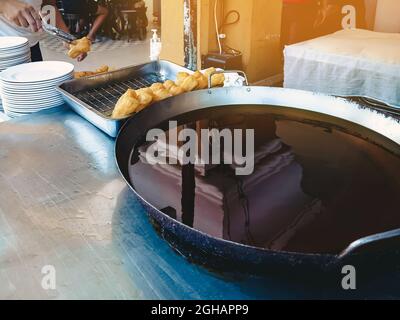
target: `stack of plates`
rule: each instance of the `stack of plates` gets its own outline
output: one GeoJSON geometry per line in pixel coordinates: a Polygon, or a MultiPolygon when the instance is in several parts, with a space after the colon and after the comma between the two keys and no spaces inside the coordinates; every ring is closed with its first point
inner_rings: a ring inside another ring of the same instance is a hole
{"type": "MultiPolygon", "coordinates": [[[[31,61],[30,49],[28,39],[21,37],[0,37],[0,72],[10,67],[29,62],[31,61]]],[[[2,109],[1,102],[1,97],[0,100],[0,110],[2,109]]]]}
{"type": "Polygon", "coordinates": [[[30,49],[28,39],[21,37],[0,37],[0,71],[4,70],[12,66],[24,63],[30,62],[31,57],[30,54],[30,49]]]}
{"type": "Polygon", "coordinates": [[[6,114],[11,117],[18,117],[54,107],[63,104],[63,99],[60,93],[55,88],[64,82],[73,78],[74,66],[70,63],[54,61],[46,61],[44,62],[37,62],[24,64],[12,67],[0,73],[0,91],[3,101],[3,107],[6,114]]]}

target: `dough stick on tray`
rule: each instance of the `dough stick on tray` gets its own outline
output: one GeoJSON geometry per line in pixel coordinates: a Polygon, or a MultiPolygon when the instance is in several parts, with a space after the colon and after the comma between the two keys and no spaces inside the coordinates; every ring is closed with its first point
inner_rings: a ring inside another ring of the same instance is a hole
{"type": "MultiPolygon", "coordinates": [[[[168,80],[163,83],[155,83],[148,87],[137,90],[132,93],[133,89],[130,89],[120,98],[112,115],[112,118],[117,119],[125,118],[137,112],[139,112],[151,105],[151,103],[163,100],[173,96],[176,96],[184,93],[208,88],[208,79],[211,74],[217,70],[214,68],[210,68],[203,72],[197,71],[191,75],[186,72],[179,72],[177,75],[176,81],[168,80]]],[[[211,86],[216,87],[224,85],[225,78],[224,74],[216,74],[212,76],[212,81],[211,86]]]]}

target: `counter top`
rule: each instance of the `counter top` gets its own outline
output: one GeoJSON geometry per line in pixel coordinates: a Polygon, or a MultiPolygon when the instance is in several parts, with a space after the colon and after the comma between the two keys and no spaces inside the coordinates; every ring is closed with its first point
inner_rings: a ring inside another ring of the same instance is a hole
{"type": "MultiPolygon", "coordinates": [[[[1,123],[0,128],[0,299],[208,299],[251,299],[331,297],[331,293],[280,282],[276,280],[240,276],[232,278],[215,274],[188,262],[173,251],[156,233],[151,226],[144,211],[120,176],[114,160],[114,141],[64,106],[46,112],[1,123]],[[42,288],[42,268],[47,265],[54,266],[56,271],[56,290],[46,290],[42,288]]],[[[393,297],[389,291],[385,296],[393,297]]]]}

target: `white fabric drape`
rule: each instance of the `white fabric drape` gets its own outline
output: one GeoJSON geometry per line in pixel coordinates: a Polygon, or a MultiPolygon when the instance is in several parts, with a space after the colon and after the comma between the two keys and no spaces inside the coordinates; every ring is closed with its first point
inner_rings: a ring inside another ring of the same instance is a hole
{"type": "Polygon", "coordinates": [[[364,30],[343,30],[333,34],[290,46],[285,47],[285,78],[284,87],[305,90],[340,96],[362,96],[374,99],[396,107],[400,107],[400,34],[382,33],[364,30]]]}

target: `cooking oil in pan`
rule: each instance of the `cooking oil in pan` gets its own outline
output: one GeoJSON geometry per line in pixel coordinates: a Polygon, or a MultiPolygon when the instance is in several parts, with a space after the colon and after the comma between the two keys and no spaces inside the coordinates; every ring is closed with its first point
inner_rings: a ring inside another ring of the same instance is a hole
{"type": "MultiPolygon", "coordinates": [[[[339,253],[351,243],[360,238],[378,233],[400,228],[400,213],[397,199],[400,191],[400,150],[390,141],[391,148],[386,148],[381,142],[385,140],[378,134],[369,132],[367,140],[355,125],[345,129],[330,119],[306,120],[306,115],[283,115],[265,108],[250,113],[245,107],[228,109],[220,108],[206,114],[197,113],[186,115],[180,121],[177,133],[190,127],[195,133],[207,129],[217,129],[220,133],[224,128],[229,131],[250,129],[254,130],[254,158],[254,170],[249,175],[238,175],[234,165],[225,163],[222,155],[220,164],[179,164],[177,152],[167,152],[164,162],[155,163],[148,160],[148,149],[155,144],[144,141],[135,151],[130,168],[130,175],[133,186],[140,195],[157,208],[174,219],[212,236],[243,244],[280,251],[311,253],[339,253]]],[[[206,146],[211,147],[212,139],[205,139],[197,135],[198,153],[206,146]]],[[[183,143],[175,143],[173,138],[163,142],[173,148],[167,150],[178,150],[183,143]]],[[[164,130],[168,138],[176,136],[176,130],[164,130]]],[[[159,128],[167,128],[168,124],[161,124],[159,128]]],[[[243,144],[250,143],[243,139],[243,144]]]]}

